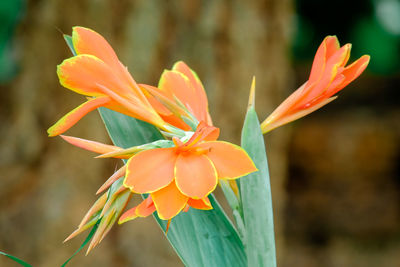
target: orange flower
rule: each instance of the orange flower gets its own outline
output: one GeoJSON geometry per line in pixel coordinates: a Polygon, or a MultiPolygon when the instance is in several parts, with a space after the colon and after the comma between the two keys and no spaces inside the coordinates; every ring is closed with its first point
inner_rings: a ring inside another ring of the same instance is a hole
{"type": "Polygon", "coordinates": [[[61,134],[70,128],[84,116],[91,111],[99,107],[105,107],[150,123],[162,129],[167,125],[156,112],[147,99],[142,90],[119,60],[112,48],[102,36],[95,32],[89,29],[81,27],[74,27],[72,35],[73,48],[78,55],[65,60],[57,67],[57,72],[61,85],[71,90],[88,97],[89,100],[67,114],[48,130],[49,136],[55,136],[61,134]]]}
{"type": "Polygon", "coordinates": [[[316,53],[308,81],[291,95],[261,124],[262,132],[266,133],[278,127],[302,117],[316,110],[337,98],[331,96],[335,94],[355,79],[364,71],[368,64],[370,59],[368,55],[363,56],[349,66],[345,67],[350,56],[351,44],[347,44],[341,47],[340,46],[336,36],[328,36],[323,41],[316,53]]]}
{"type": "MultiPolygon", "coordinates": [[[[173,138],[176,147],[150,149],[138,153],[128,160],[124,185],[133,192],[142,194],[149,193],[160,218],[166,220],[168,220],[175,216],[188,205],[192,207],[194,200],[200,200],[204,202],[207,197],[216,187],[219,179],[235,179],[257,170],[254,164],[245,151],[240,147],[230,143],[216,140],[219,134],[219,129],[201,122],[193,135],[187,142],[183,143],[179,139],[173,138]]],[[[141,212],[132,211],[133,215],[137,216],[141,212]]]]}
{"type": "MultiPolygon", "coordinates": [[[[117,158],[128,159],[133,156],[130,150],[134,150],[137,152],[147,144],[129,149],[124,149],[114,146],[104,144],[97,142],[74,137],[61,135],[62,138],[69,143],[76,146],[90,151],[102,154],[109,154],[113,157],[117,158]],[[110,154],[115,152],[121,152],[116,155],[112,155],[110,154]]],[[[156,209],[153,200],[150,196],[140,204],[124,213],[119,220],[120,224],[138,217],[146,217],[152,214],[156,209]]],[[[188,198],[184,210],[187,211],[190,207],[198,209],[207,210],[212,209],[212,207],[208,197],[201,199],[188,198]]],[[[121,178],[126,175],[126,164],[113,174],[107,180],[98,190],[96,194],[102,193],[121,178]]],[[[103,208],[105,201],[104,197],[108,194],[103,195],[101,205],[97,203],[88,213],[78,229],[70,238],[78,234],[86,229],[88,229],[82,226],[87,224],[88,218],[97,212],[100,206],[103,208]]],[[[168,200],[168,194],[174,194],[173,187],[169,190],[165,190],[166,194],[162,196],[163,192],[157,197],[161,198],[164,196],[168,200]]],[[[215,128],[209,128],[215,133],[215,128]]],[[[166,205],[170,202],[165,201],[166,205]]],[[[116,192],[119,193],[120,189],[116,192]]]]}

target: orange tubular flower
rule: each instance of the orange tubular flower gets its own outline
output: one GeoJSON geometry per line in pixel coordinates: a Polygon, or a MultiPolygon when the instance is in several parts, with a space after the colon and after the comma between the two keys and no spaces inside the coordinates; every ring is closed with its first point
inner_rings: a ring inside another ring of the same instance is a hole
{"type": "Polygon", "coordinates": [[[323,41],[316,53],[312,67],[309,79],[305,84],[298,89],[283,102],[261,125],[262,132],[266,133],[278,127],[302,117],[320,108],[337,97],[331,97],[355,79],[364,71],[368,64],[370,59],[368,55],[363,56],[349,66],[345,67],[350,56],[351,44],[347,44],[341,47],[340,46],[336,36],[328,36],[323,41]]]}
{"type": "MultiPolygon", "coordinates": [[[[230,143],[221,141],[216,141],[219,135],[219,129],[201,122],[192,137],[184,143],[174,138],[175,147],[150,149],[138,153],[128,160],[124,185],[135,193],[150,193],[154,208],[148,199],[145,205],[148,211],[156,209],[160,218],[167,221],[189,206],[197,208],[210,206],[207,197],[216,187],[219,179],[235,179],[257,170],[254,164],[245,151],[240,147],[230,143]]],[[[148,214],[142,211],[140,205],[130,210],[128,214],[124,214],[121,220],[124,221],[148,214]]]]}
{"type": "Polygon", "coordinates": [[[161,129],[165,129],[166,124],[156,112],[147,99],[142,90],[119,60],[111,46],[108,43],[101,35],[89,29],[81,27],[74,27],[72,35],[73,48],[78,55],[65,60],[57,67],[57,72],[61,85],[71,90],[88,97],[89,100],[67,114],[48,130],[49,136],[55,136],[61,134],[70,128],[84,116],[91,111],[99,107],[105,107],[153,124],[161,129]]]}

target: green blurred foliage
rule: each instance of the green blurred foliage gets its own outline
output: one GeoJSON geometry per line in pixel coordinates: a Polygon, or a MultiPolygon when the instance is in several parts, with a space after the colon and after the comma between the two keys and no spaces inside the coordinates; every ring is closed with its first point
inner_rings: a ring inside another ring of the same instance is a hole
{"type": "Polygon", "coordinates": [[[25,0],[2,0],[0,3],[0,69],[0,84],[9,80],[15,75],[17,68],[15,50],[12,40],[17,24],[22,16],[25,5],[25,0]]]}
{"type": "Polygon", "coordinates": [[[296,0],[297,14],[295,21],[296,31],[293,40],[293,51],[295,59],[300,60],[312,60],[316,48],[326,35],[337,35],[341,44],[348,43],[352,43],[352,58],[355,59],[364,54],[371,54],[371,61],[368,70],[376,74],[384,75],[398,73],[400,70],[400,0],[370,0],[372,1],[358,0],[351,1],[345,0],[337,0],[333,3],[328,4],[324,1],[312,0],[296,0]]]}

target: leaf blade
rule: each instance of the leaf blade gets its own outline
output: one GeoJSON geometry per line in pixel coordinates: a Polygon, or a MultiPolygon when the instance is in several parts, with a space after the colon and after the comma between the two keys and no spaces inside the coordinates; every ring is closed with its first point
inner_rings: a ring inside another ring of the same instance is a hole
{"type": "Polygon", "coordinates": [[[248,175],[239,180],[245,227],[246,239],[246,250],[248,266],[259,266],[276,267],[275,243],[272,200],[268,164],[263,137],[257,115],[253,106],[250,106],[247,112],[242,132],[242,146],[248,153],[253,160],[259,171],[248,175]]]}
{"type": "Polygon", "coordinates": [[[16,262],[22,266],[27,267],[31,267],[33,266],[29,264],[15,256],[9,254],[2,251],[0,251],[0,254],[5,256],[16,262]]]}

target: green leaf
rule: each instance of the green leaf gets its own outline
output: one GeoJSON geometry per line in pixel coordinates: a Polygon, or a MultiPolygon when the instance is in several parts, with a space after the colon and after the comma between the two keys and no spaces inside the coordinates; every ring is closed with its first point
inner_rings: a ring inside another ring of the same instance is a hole
{"type": "Polygon", "coordinates": [[[266,154],[264,141],[258,118],[253,106],[248,109],[242,132],[242,146],[247,152],[253,160],[259,171],[253,173],[239,179],[241,199],[242,203],[246,238],[245,242],[248,266],[267,266],[276,267],[276,262],[273,217],[273,212],[269,174],[268,165],[266,154]]]}
{"type": "MultiPolygon", "coordinates": [[[[210,201],[214,208],[213,210],[207,211],[191,209],[186,213],[181,213],[172,220],[167,236],[166,236],[185,265],[193,267],[198,266],[212,266],[225,267],[236,266],[234,267],[246,266],[246,258],[243,245],[234,227],[214,197],[210,194],[210,201]]],[[[163,138],[159,131],[153,126],[149,124],[104,108],[100,108],[100,113],[107,128],[109,134],[115,145],[120,146],[125,148],[146,143],[155,141],[163,138]]],[[[160,219],[155,214],[155,218],[165,232],[167,222],[160,219]]]]}
{"type": "Polygon", "coordinates": [[[5,256],[18,263],[22,266],[27,267],[31,267],[33,266],[20,259],[14,256],[4,252],[0,251],[0,254],[5,256]]]}
{"type": "Polygon", "coordinates": [[[69,259],[65,262],[63,264],[61,267],[63,267],[67,265],[69,261],[81,251],[91,239],[95,233],[98,227],[101,220],[102,219],[98,219],[97,223],[95,224],[89,234],[86,238],[82,244],[69,259]]]}

